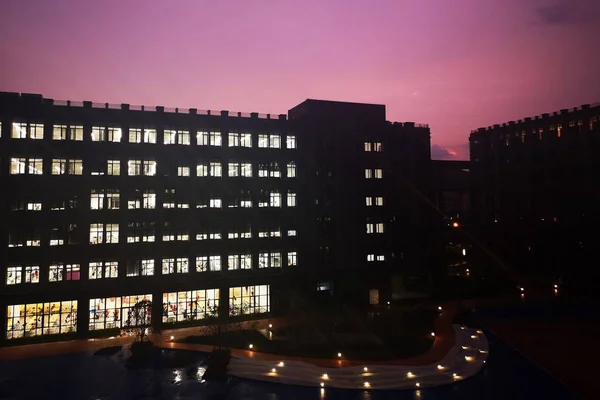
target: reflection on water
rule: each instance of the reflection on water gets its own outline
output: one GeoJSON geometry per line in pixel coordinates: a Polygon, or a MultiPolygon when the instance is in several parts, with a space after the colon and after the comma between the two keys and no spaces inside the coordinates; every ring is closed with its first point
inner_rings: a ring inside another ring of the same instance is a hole
{"type": "Polygon", "coordinates": [[[575,398],[572,394],[550,377],[486,331],[490,345],[490,354],[486,368],[476,376],[457,383],[436,388],[400,391],[353,391],[329,388],[320,388],[289,386],[230,378],[226,384],[219,384],[202,381],[202,377],[206,369],[206,357],[198,353],[177,354],[177,352],[167,350],[161,353],[163,360],[146,369],[126,370],[123,354],[118,353],[111,357],[94,356],[90,353],[85,353],[11,361],[0,360],[0,398],[16,399],[33,398],[47,398],[50,392],[53,398],[66,400],[109,399],[203,399],[216,398],[220,399],[321,400],[390,400],[417,399],[424,400],[447,399],[500,399],[575,398]]]}

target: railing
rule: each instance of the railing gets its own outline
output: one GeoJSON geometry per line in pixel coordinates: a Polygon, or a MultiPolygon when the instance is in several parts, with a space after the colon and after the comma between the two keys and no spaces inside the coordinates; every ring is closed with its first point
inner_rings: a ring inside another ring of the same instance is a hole
{"type": "MultiPolygon", "coordinates": [[[[53,106],[64,107],[85,107],[87,103],[91,108],[100,109],[108,109],[119,110],[123,109],[124,104],[104,103],[62,100],[44,99],[46,100],[50,100],[53,106]]],[[[248,112],[228,112],[229,117],[268,119],[279,120],[279,114],[250,113],[248,112]]],[[[158,108],[157,106],[134,105],[126,105],[130,111],[156,112],[158,108]]],[[[163,110],[165,113],[190,114],[193,109],[187,108],[182,108],[164,107],[163,110]]],[[[221,116],[221,110],[211,110],[195,109],[195,113],[199,115],[221,116]]]]}
{"type": "Polygon", "coordinates": [[[553,117],[561,115],[566,115],[584,110],[593,108],[600,107],[600,102],[596,102],[588,105],[584,105],[576,107],[569,109],[565,109],[549,113],[527,118],[520,119],[516,121],[510,121],[506,123],[494,125],[493,126],[483,127],[477,129],[471,130],[471,134],[478,132],[487,131],[493,130],[497,128],[527,123],[532,121],[536,121],[544,119],[546,117],[553,117]]]}

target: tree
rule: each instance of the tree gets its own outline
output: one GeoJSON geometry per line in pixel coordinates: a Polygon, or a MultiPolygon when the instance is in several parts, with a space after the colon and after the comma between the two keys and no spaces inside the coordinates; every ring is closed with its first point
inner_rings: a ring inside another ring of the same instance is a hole
{"type": "Polygon", "coordinates": [[[135,332],[135,341],[143,342],[144,340],[149,341],[149,338],[146,331],[151,327],[151,318],[152,302],[149,300],[143,300],[138,302],[129,310],[126,322],[125,324],[135,332]]]}

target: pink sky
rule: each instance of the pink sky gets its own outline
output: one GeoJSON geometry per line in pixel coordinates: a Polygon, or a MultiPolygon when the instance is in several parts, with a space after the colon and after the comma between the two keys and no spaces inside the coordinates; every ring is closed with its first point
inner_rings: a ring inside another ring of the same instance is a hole
{"type": "Polygon", "coordinates": [[[468,159],[467,137],[472,129],[570,107],[600,101],[600,0],[583,0],[218,0],[139,1],[129,0],[1,0],[0,11],[0,91],[39,93],[51,98],[251,112],[283,113],[307,98],[387,104],[388,120],[427,123],[431,125],[434,158],[468,159]]]}

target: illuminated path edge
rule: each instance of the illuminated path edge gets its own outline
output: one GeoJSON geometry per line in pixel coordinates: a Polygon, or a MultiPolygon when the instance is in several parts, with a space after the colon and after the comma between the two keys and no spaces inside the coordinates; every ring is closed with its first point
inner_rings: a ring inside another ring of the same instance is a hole
{"type": "Polygon", "coordinates": [[[335,368],[327,368],[300,361],[288,361],[283,357],[278,361],[267,361],[239,354],[233,354],[228,367],[229,374],[237,377],[280,384],[350,389],[387,390],[410,389],[419,389],[449,384],[475,375],[483,368],[489,352],[488,342],[482,331],[456,325],[453,325],[455,336],[455,344],[442,359],[434,364],[419,366],[381,365],[370,365],[335,368]]]}

